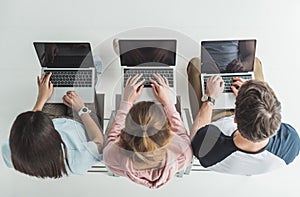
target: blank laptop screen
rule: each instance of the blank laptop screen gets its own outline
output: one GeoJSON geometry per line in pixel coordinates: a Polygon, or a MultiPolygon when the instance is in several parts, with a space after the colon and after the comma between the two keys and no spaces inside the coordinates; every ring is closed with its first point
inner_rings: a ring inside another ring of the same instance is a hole
{"type": "Polygon", "coordinates": [[[124,66],[167,66],[165,65],[174,66],[176,63],[176,40],[119,40],[119,45],[121,65],[124,66]]]}
{"type": "Polygon", "coordinates": [[[91,52],[91,48],[89,43],[46,43],[34,42],[34,46],[38,56],[40,63],[42,67],[55,68],[88,68],[94,66],[91,52]]]}
{"type": "Polygon", "coordinates": [[[211,73],[234,73],[239,72],[237,73],[253,71],[255,56],[256,44],[256,40],[223,40],[219,41],[201,41],[201,72],[210,74],[211,73]]]}

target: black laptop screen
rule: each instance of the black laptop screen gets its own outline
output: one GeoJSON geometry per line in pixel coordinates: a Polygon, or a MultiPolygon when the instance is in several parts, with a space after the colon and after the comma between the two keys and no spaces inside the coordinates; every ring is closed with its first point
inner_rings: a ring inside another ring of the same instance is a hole
{"type": "Polygon", "coordinates": [[[122,67],[123,66],[166,66],[166,65],[173,66],[176,64],[176,40],[119,40],[120,59],[122,67]]]}
{"type": "Polygon", "coordinates": [[[94,66],[93,59],[91,52],[91,48],[89,43],[46,43],[34,42],[34,46],[38,56],[38,58],[42,67],[55,68],[88,68],[94,66]]]}
{"type": "Polygon", "coordinates": [[[255,54],[256,44],[256,40],[223,40],[219,41],[201,41],[201,72],[206,73],[236,73],[253,71],[254,67],[255,54]]]}

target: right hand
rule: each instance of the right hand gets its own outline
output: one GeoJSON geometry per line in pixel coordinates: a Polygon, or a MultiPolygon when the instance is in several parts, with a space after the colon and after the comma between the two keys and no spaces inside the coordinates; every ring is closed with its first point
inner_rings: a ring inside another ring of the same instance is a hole
{"type": "Polygon", "coordinates": [[[74,91],[69,91],[63,96],[62,100],[63,98],[63,103],[70,108],[71,108],[78,112],[83,106],[84,108],[84,103],[82,99],[78,93],[74,91]]]}
{"type": "Polygon", "coordinates": [[[127,79],[126,84],[124,91],[123,100],[132,103],[134,103],[140,95],[144,86],[145,85],[141,85],[144,83],[145,79],[144,79],[140,81],[139,80],[142,76],[142,74],[136,74],[135,76],[131,76],[127,79]]]}
{"type": "Polygon", "coordinates": [[[51,97],[53,90],[53,85],[51,81],[50,82],[50,78],[52,74],[51,72],[47,74],[45,73],[43,73],[41,77],[37,77],[38,89],[38,96],[37,101],[39,102],[46,103],[49,98],[51,97]]]}
{"type": "Polygon", "coordinates": [[[233,81],[234,81],[231,86],[231,89],[235,95],[236,97],[238,94],[238,90],[247,80],[241,78],[235,77],[234,76],[233,81]]]}
{"type": "Polygon", "coordinates": [[[217,75],[213,75],[215,76],[211,76],[207,81],[206,94],[212,98],[216,99],[224,90],[224,82],[221,76],[217,75]]]}
{"type": "Polygon", "coordinates": [[[172,104],[170,88],[169,85],[168,80],[166,77],[162,76],[159,74],[153,74],[153,75],[156,80],[150,79],[151,85],[154,93],[160,103],[165,106],[171,104],[172,104]]]}

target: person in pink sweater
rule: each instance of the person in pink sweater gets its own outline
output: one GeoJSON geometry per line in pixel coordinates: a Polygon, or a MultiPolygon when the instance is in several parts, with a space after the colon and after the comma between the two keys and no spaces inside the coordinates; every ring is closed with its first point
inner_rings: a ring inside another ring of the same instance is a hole
{"type": "Polygon", "coordinates": [[[189,138],[186,133],[186,130],[180,117],[170,96],[170,90],[168,80],[164,77],[158,74],[154,74],[155,80],[150,79],[152,88],[157,99],[160,103],[145,101],[133,104],[140,95],[143,89],[144,80],[141,80],[142,75],[138,75],[131,77],[127,80],[122,102],[116,116],[108,135],[106,145],[103,151],[103,159],[106,165],[115,175],[127,177],[134,182],[152,188],[158,188],[164,185],[179,171],[191,164],[192,160],[192,152],[189,138]]]}

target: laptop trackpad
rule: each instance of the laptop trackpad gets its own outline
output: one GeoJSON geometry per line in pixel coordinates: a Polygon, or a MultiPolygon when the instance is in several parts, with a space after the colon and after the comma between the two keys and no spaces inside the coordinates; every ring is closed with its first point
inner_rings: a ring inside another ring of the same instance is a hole
{"type": "MultiPolygon", "coordinates": [[[[155,97],[153,90],[151,89],[153,88],[146,88],[144,87],[142,91],[141,96],[138,98],[136,102],[145,101],[157,101],[156,95],[155,97]]],[[[171,97],[174,104],[176,104],[176,96],[175,92],[171,89],[171,97]]]]}
{"type": "Polygon", "coordinates": [[[224,93],[222,94],[217,98],[215,102],[214,109],[234,109],[235,107],[235,95],[232,93],[224,93]]]}
{"type": "Polygon", "coordinates": [[[52,96],[50,98],[47,102],[48,103],[63,103],[62,97],[66,94],[67,91],[71,91],[72,90],[77,92],[80,96],[84,102],[85,103],[93,103],[94,101],[94,90],[90,89],[77,87],[61,88],[56,87],[53,92],[52,96]]]}

